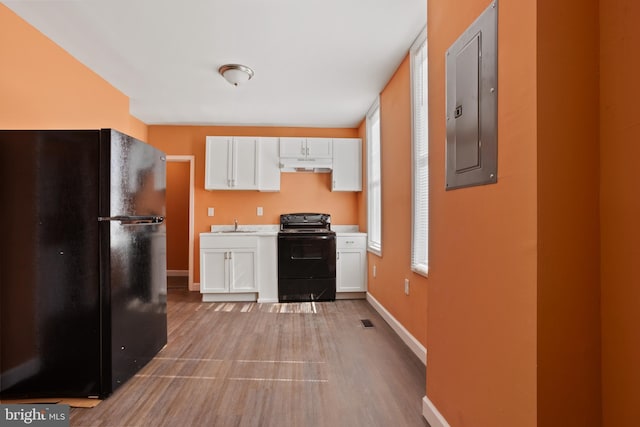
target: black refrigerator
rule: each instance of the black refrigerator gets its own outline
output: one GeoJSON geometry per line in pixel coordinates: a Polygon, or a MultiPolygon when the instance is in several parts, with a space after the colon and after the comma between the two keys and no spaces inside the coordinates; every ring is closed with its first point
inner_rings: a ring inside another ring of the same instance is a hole
{"type": "Polygon", "coordinates": [[[4,398],[19,397],[90,397],[105,398],[136,373],[161,350],[167,341],[166,292],[166,237],[165,224],[166,159],[164,153],[145,143],[112,129],[94,130],[0,130],[0,225],[2,229],[0,251],[0,396],[4,398]]]}

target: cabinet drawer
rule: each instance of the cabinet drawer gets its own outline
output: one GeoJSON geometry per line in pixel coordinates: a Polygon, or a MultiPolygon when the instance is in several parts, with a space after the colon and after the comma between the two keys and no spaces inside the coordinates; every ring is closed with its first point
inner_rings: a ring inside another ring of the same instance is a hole
{"type": "Polygon", "coordinates": [[[366,236],[339,236],[338,234],[336,241],[337,249],[347,249],[351,248],[360,249],[366,249],[366,236]]]}
{"type": "Polygon", "coordinates": [[[200,241],[200,249],[222,249],[245,248],[257,248],[257,236],[240,236],[218,235],[212,235],[202,236],[201,234],[200,241]]]}

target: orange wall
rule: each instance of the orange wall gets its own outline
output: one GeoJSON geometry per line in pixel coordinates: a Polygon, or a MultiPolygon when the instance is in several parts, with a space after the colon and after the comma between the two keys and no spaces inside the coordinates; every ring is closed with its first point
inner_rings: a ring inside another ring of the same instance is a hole
{"type": "Polygon", "coordinates": [[[637,164],[640,157],[640,145],[637,140],[640,130],[639,108],[637,101],[640,97],[640,57],[637,52],[640,41],[640,31],[637,26],[640,15],[640,3],[636,0],[612,0],[600,3],[600,71],[601,75],[600,102],[601,125],[600,130],[601,204],[601,244],[603,383],[603,410],[604,426],[627,427],[637,425],[640,418],[640,407],[637,388],[640,383],[640,341],[639,337],[640,313],[640,207],[638,168],[637,164]]]}
{"type": "Polygon", "coordinates": [[[601,420],[600,335],[599,177],[598,44],[598,0],[538,0],[537,8],[538,205],[538,424],[545,427],[598,426],[601,420]]]}
{"type": "Polygon", "coordinates": [[[240,136],[277,136],[358,137],[358,129],[304,128],[176,126],[149,126],[149,143],[172,155],[195,155],[194,255],[194,283],[199,281],[199,233],[210,231],[210,225],[232,224],[236,217],[240,224],[279,224],[279,214],[288,212],[305,211],[318,211],[331,213],[333,224],[358,224],[358,195],[352,192],[330,192],[330,174],[297,173],[281,173],[281,192],[237,191],[204,191],[205,159],[205,136],[219,135],[240,136]],[[207,217],[207,207],[215,207],[215,217],[207,217]],[[255,214],[258,206],[264,207],[264,215],[259,217],[255,214]]]}
{"type": "Polygon", "coordinates": [[[428,0],[428,16],[430,192],[430,272],[428,280],[429,304],[427,315],[427,396],[452,426],[497,427],[507,426],[530,427],[537,425],[536,390],[537,235],[536,112],[536,2],[501,1],[499,6],[498,57],[498,184],[445,191],[445,51],[491,2],[484,0],[428,0]]]}
{"type": "Polygon", "coordinates": [[[427,293],[426,278],[411,271],[412,180],[411,175],[411,114],[410,61],[407,55],[380,95],[381,133],[382,218],[382,257],[368,253],[369,274],[368,279],[368,291],[419,341],[425,346],[427,327],[427,293]],[[404,279],[410,279],[410,291],[408,296],[404,292],[404,279]],[[375,264],[377,273],[373,278],[372,269],[375,264]]]}
{"type": "Polygon", "coordinates": [[[174,162],[168,161],[167,166],[166,217],[167,249],[167,270],[188,270],[189,266],[189,193],[190,177],[189,162],[174,162]]]}
{"type": "MultiPolygon", "coordinates": [[[[433,1],[428,2],[429,30],[430,98],[431,234],[428,320],[427,327],[428,358],[427,395],[452,426],[568,426],[601,425],[600,314],[600,245],[599,152],[608,152],[608,142],[599,142],[598,2],[538,0],[535,4],[501,1],[499,7],[499,79],[498,184],[444,192],[444,61],[446,48],[490,4],[487,0],[433,1]]],[[[618,373],[632,365],[631,357],[624,366],[618,373]]],[[[629,398],[621,406],[631,408],[629,398]]],[[[613,171],[620,163],[608,164],[613,171]]],[[[623,353],[623,344],[614,349],[623,353]]],[[[612,364],[622,358],[613,356],[612,364]]],[[[612,314],[619,306],[612,304],[612,314]]]]}
{"type": "Polygon", "coordinates": [[[9,129],[50,129],[113,128],[146,141],[147,126],[129,114],[129,99],[42,34],[25,22],[4,5],[0,5],[0,128],[9,129]]]}

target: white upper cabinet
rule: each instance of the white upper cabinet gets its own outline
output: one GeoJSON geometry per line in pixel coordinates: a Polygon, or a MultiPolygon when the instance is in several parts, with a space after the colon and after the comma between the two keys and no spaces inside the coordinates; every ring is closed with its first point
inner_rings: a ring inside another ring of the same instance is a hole
{"type": "Polygon", "coordinates": [[[333,147],[332,138],[307,138],[306,143],[307,157],[317,159],[331,159],[332,157],[333,147]]]}
{"type": "Polygon", "coordinates": [[[253,137],[207,136],[206,142],[205,190],[239,190],[280,191],[280,173],[301,171],[332,172],[331,191],[362,191],[362,141],[358,138],[253,137]]]}
{"type": "Polygon", "coordinates": [[[333,140],[333,159],[332,182],[332,191],[362,191],[362,155],[361,140],[357,138],[341,138],[333,140]]]}
{"type": "Polygon", "coordinates": [[[259,159],[258,163],[259,173],[258,185],[260,191],[270,191],[275,192],[280,191],[280,172],[279,149],[279,138],[275,137],[261,137],[259,140],[259,159]]]}
{"type": "Polygon", "coordinates": [[[280,139],[280,158],[291,158],[308,160],[317,159],[332,159],[332,138],[308,138],[284,137],[280,139]]]}
{"type": "Polygon", "coordinates": [[[258,190],[258,138],[252,137],[206,137],[206,146],[205,190],[258,190]]]}

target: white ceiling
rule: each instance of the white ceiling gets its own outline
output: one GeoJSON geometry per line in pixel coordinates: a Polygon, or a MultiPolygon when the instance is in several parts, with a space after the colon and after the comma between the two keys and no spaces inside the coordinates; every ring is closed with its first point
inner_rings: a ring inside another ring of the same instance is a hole
{"type": "Polygon", "coordinates": [[[69,0],[14,0],[3,3],[130,98],[131,114],[148,124],[246,125],[333,127],[355,127],[360,123],[369,107],[405,57],[412,42],[426,23],[426,0],[69,0]],[[249,82],[237,87],[232,86],[217,73],[218,67],[228,63],[240,63],[253,68],[256,74],[249,82]]]}

